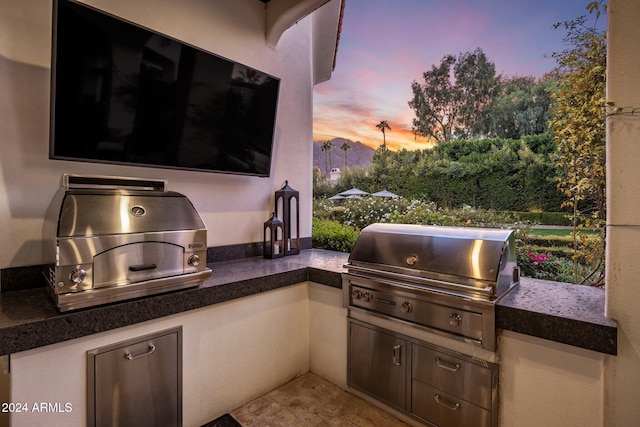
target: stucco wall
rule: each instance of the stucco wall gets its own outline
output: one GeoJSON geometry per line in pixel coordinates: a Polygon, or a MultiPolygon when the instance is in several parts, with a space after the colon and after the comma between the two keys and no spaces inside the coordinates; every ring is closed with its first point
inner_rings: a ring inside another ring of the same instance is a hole
{"type": "Polygon", "coordinates": [[[502,331],[499,337],[500,369],[499,376],[499,414],[501,426],[535,427],[539,426],[558,427],[604,427],[603,402],[603,365],[605,356],[599,353],[512,332],[502,331]]]}
{"type": "Polygon", "coordinates": [[[180,325],[183,325],[183,423],[185,427],[202,425],[309,370],[309,311],[308,284],[298,285],[154,321],[11,355],[11,402],[27,403],[29,408],[38,402],[70,404],[70,412],[48,413],[29,412],[12,414],[11,425],[15,427],[58,426],[86,426],[86,351],[180,325]]]}
{"type": "MultiPolygon", "coordinates": [[[[640,312],[640,287],[638,283],[640,268],[637,257],[640,252],[640,171],[638,164],[640,157],[640,112],[633,114],[614,114],[607,118],[607,197],[608,213],[607,224],[607,315],[618,321],[618,355],[607,359],[605,374],[606,393],[605,404],[606,425],[623,427],[640,424],[640,312]]],[[[640,3],[636,0],[609,0],[609,19],[607,81],[607,100],[614,102],[616,106],[640,109],[640,57],[638,53],[640,36],[640,3]]]]}
{"type": "Polygon", "coordinates": [[[347,309],[342,306],[342,290],[310,282],[309,289],[309,299],[310,353],[310,370],[340,387],[347,388],[347,309]]]}
{"type": "Polygon", "coordinates": [[[53,160],[48,159],[52,6],[52,0],[0,0],[0,147],[0,238],[0,268],[42,264],[41,230],[44,215],[63,173],[129,176],[168,179],[170,189],[187,195],[202,216],[209,230],[208,245],[214,246],[262,241],[262,225],[273,209],[273,194],[286,179],[300,193],[301,237],[311,235],[312,101],[311,20],[308,16],[286,31],[275,48],[265,44],[264,4],[255,0],[170,0],[164,1],[86,0],[91,5],[222,56],[279,77],[281,81],[271,178],[264,178],[151,168],[120,166],[53,160]]]}

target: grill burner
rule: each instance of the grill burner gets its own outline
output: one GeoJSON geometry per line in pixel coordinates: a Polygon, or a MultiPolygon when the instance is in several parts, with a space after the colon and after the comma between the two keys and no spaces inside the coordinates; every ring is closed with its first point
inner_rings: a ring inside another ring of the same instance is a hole
{"type": "Polygon", "coordinates": [[[494,302],[519,282],[519,270],[517,266],[513,231],[500,229],[464,228],[394,224],[374,224],[363,229],[350,255],[343,278],[344,305],[351,309],[363,310],[377,315],[399,319],[453,338],[476,344],[487,350],[494,351],[496,346],[494,302]]]}
{"type": "Polygon", "coordinates": [[[184,195],[166,190],[166,181],[128,178],[77,176],[64,174],[62,184],[52,201],[44,224],[45,258],[55,262],[46,274],[51,295],[60,312],[190,287],[197,286],[212,274],[206,266],[207,230],[197,211],[184,195]]]}

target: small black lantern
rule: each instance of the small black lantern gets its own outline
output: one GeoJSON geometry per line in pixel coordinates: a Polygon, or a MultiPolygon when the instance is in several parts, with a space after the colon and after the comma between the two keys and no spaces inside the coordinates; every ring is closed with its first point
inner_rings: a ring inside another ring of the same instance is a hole
{"type": "Polygon", "coordinates": [[[284,256],[284,225],[282,221],[277,218],[274,211],[271,215],[270,219],[264,223],[263,244],[263,256],[266,258],[279,258],[284,256]]]}
{"type": "Polygon", "coordinates": [[[295,190],[288,185],[288,181],[285,181],[281,189],[275,192],[275,214],[281,218],[284,224],[284,255],[290,255],[299,254],[300,250],[299,221],[299,192],[295,190]]]}

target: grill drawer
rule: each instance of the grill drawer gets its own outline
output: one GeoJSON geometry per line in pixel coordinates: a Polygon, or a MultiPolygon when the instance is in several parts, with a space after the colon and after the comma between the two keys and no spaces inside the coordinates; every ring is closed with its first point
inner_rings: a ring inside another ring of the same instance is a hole
{"type": "Polygon", "coordinates": [[[493,378],[491,369],[485,366],[471,362],[462,358],[414,344],[412,359],[412,375],[413,379],[432,386],[438,389],[490,410],[492,403],[492,386],[493,378]]]}
{"type": "Polygon", "coordinates": [[[412,413],[417,416],[429,422],[441,427],[463,426],[488,427],[492,425],[492,412],[479,406],[478,406],[416,380],[412,380],[412,413]]]}

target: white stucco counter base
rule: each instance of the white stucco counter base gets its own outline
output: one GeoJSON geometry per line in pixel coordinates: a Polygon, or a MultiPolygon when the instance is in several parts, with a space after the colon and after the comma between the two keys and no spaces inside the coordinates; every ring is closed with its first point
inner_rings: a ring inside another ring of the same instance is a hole
{"type": "Polygon", "coordinates": [[[72,410],[55,413],[29,411],[11,414],[11,426],[18,427],[84,426],[86,422],[86,352],[91,349],[181,325],[183,329],[183,426],[200,426],[309,370],[309,284],[296,285],[169,317],[11,355],[11,401],[26,403],[28,408],[38,402],[59,402],[72,410]]]}

